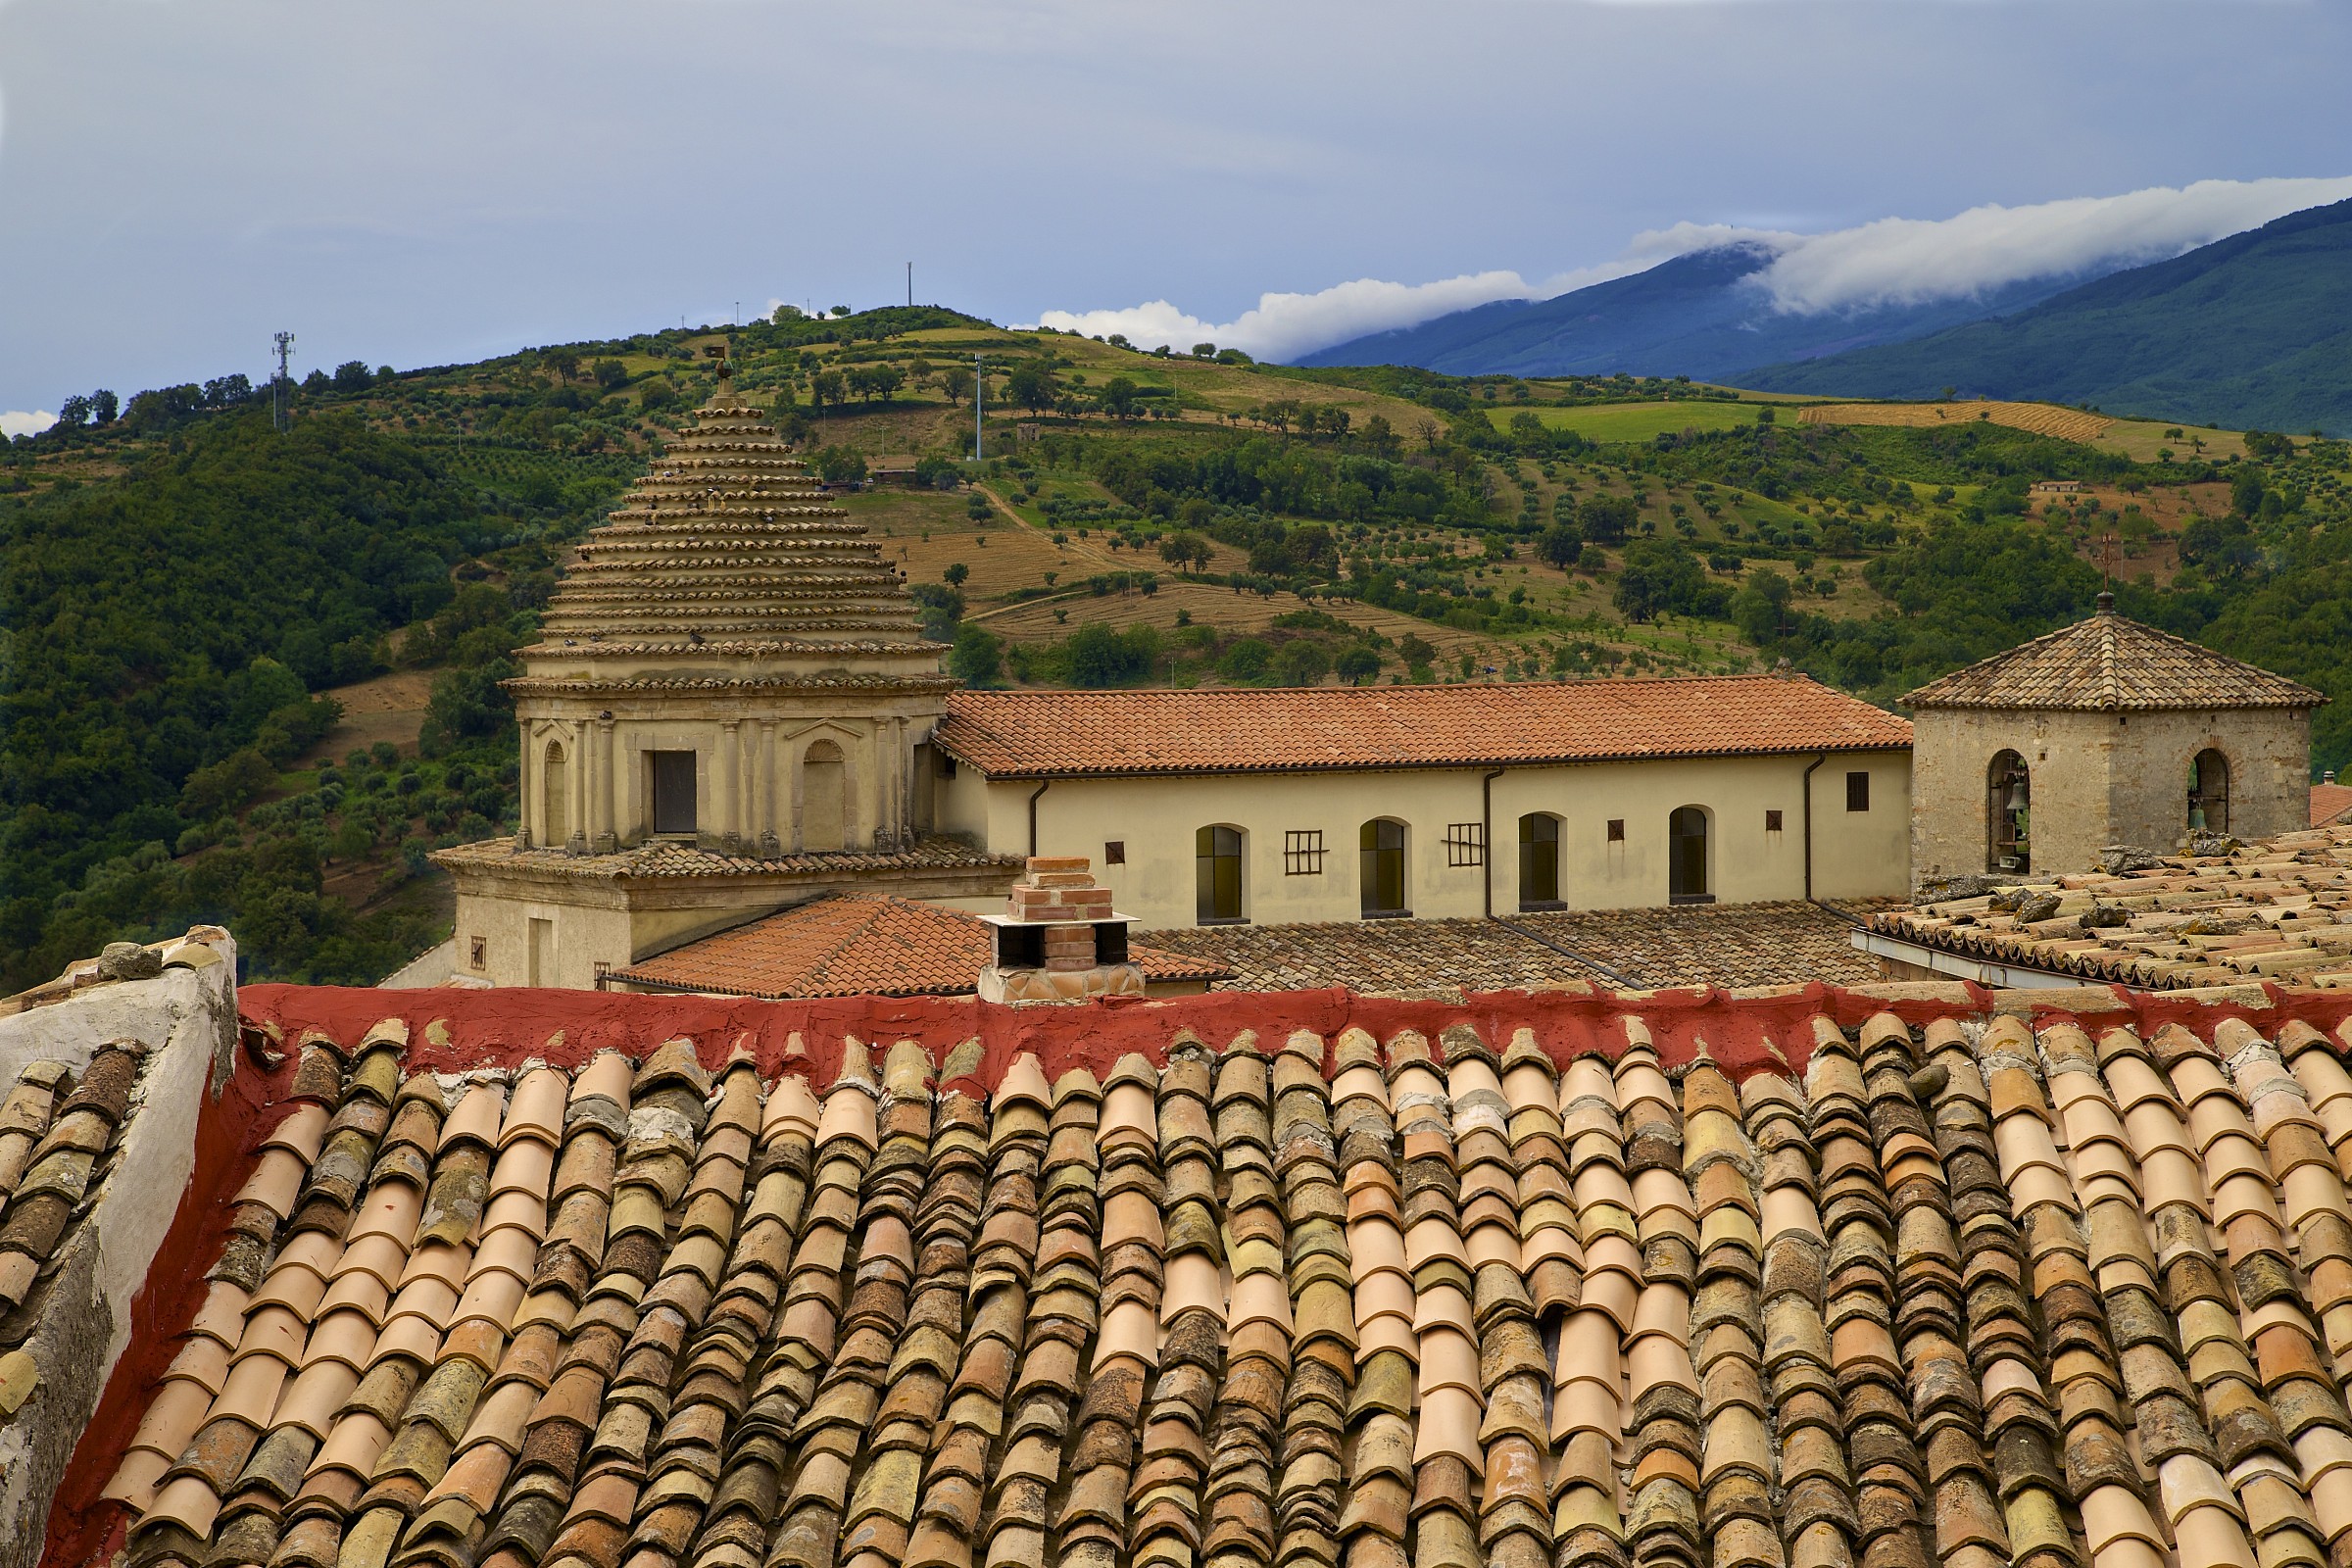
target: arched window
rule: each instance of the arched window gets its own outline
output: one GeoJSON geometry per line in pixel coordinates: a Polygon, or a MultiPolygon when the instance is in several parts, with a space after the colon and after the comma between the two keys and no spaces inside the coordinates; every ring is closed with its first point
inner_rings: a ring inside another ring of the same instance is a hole
{"type": "Polygon", "coordinates": [[[551,741],[544,752],[542,806],[540,816],[540,843],[545,847],[562,847],[567,842],[570,830],[568,811],[569,798],[566,755],[562,743],[551,741]]]}
{"type": "Polygon", "coordinates": [[[2230,816],[2229,788],[2230,769],[2226,757],[2218,750],[2209,748],[2198,753],[2192,761],[2188,783],[2187,825],[2191,831],[2229,832],[2230,816]]]}
{"type": "Polygon", "coordinates": [[[1404,825],[1392,819],[1375,819],[1363,822],[1359,836],[1360,911],[1366,916],[1406,914],[1405,899],[1405,862],[1406,831],[1404,825]]]}
{"type": "Polygon", "coordinates": [[[1197,918],[1202,924],[1238,921],[1243,918],[1243,832],[1227,825],[1200,826],[1196,835],[1197,892],[1197,918]]]}
{"type": "Polygon", "coordinates": [[[1559,904],[1559,849],[1560,817],[1539,811],[1519,817],[1519,900],[1522,909],[1547,907],[1559,904]]]}
{"type": "Polygon", "coordinates": [[[1669,842],[1670,903],[1703,903],[1712,901],[1710,867],[1708,812],[1700,807],[1689,806],[1675,808],[1669,817],[1669,842]]]}
{"type": "Polygon", "coordinates": [[[845,760],[840,747],[832,741],[820,739],[810,744],[805,753],[802,770],[802,848],[809,853],[846,850],[845,760]]]}
{"type": "Polygon", "coordinates": [[[2021,753],[2006,749],[1994,755],[1987,769],[1987,871],[2025,873],[2031,870],[2031,826],[2030,772],[2021,753]]]}

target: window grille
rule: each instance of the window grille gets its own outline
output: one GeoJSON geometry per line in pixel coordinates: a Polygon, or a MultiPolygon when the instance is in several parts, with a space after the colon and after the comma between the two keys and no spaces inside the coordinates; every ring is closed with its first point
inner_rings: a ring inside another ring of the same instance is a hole
{"type": "Polygon", "coordinates": [[[1485,825],[1479,821],[1447,824],[1444,836],[1448,865],[1454,867],[1471,867],[1483,865],[1485,861],[1485,825]]]}
{"type": "Polygon", "coordinates": [[[1326,850],[1323,830],[1290,830],[1285,832],[1284,868],[1286,876],[1323,875],[1326,850]]]}

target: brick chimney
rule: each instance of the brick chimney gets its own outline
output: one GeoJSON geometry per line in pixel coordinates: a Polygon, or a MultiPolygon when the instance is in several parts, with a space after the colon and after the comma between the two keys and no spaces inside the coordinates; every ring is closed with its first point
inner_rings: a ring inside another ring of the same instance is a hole
{"type": "Polygon", "coordinates": [[[1024,879],[1010,891],[1004,915],[985,917],[995,930],[995,959],[979,976],[978,993],[982,1000],[1008,1003],[1075,1002],[1107,995],[1144,995],[1145,987],[1140,967],[1128,959],[1127,933],[1130,918],[1113,913],[1111,891],[1096,886],[1086,857],[1031,857],[1024,879]]]}

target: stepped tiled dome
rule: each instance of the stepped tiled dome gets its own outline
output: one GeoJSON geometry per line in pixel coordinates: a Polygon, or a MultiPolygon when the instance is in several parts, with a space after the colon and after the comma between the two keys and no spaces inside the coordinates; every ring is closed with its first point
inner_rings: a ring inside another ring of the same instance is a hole
{"type": "Polygon", "coordinates": [[[644,651],[720,647],[737,654],[798,652],[807,645],[896,646],[926,653],[904,579],[844,508],[827,504],[817,480],[767,425],[764,412],[737,400],[723,374],[718,391],[584,544],[544,618],[541,654],[595,644],[644,651]]]}

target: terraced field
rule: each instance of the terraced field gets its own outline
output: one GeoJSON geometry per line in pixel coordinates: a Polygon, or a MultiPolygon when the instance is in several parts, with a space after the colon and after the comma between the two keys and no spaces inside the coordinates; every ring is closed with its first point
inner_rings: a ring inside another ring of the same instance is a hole
{"type": "Polygon", "coordinates": [[[2059,439],[2088,443],[2100,437],[2115,421],[2108,416],[2042,403],[1987,401],[1944,403],[1829,404],[1809,406],[1797,412],[1798,422],[1818,424],[1860,424],[1925,427],[1982,419],[2059,439]]]}

